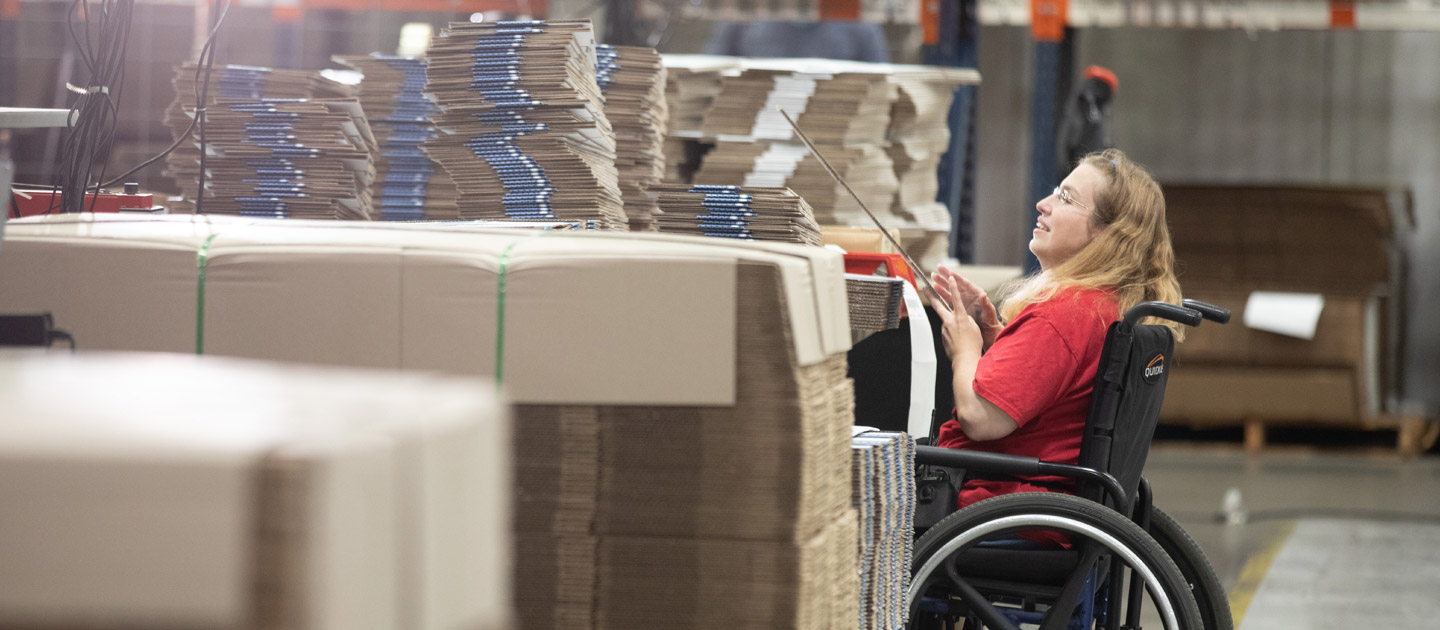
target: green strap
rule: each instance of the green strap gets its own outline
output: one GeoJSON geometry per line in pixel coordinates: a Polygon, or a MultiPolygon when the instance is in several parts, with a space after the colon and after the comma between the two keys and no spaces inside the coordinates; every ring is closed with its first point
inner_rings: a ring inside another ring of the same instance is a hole
{"type": "Polygon", "coordinates": [[[521,241],[513,241],[503,250],[499,260],[498,279],[497,313],[495,367],[495,377],[498,384],[503,382],[503,372],[506,306],[508,273],[508,265],[511,252],[521,241]]]}
{"type": "Polygon", "coordinates": [[[549,230],[532,232],[524,239],[517,240],[510,243],[502,251],[499,261],[498,275],[497,318],[496,332],[495,375],[497,384],[503,383],[503,370],[505,339],[506,308],[508,279],[508,268],[511,252],[520,244],[530,239],[544,236],[550,234],[549,230]]]}
{"type": "Polygon", "coordinates": [[[196,319],[196,355],[204,355],[205,307],[205,294],[208,256],[211,243],[218,234],[211,234],[202,244],[198,251],[196,260],[197,270],[197,296],[196,319]]]}

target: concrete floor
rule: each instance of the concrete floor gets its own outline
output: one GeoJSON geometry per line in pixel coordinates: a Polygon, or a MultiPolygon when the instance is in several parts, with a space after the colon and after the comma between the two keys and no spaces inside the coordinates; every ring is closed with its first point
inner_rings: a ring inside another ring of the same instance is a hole
{"type": "Polygon", "coordinates": [[[1391,455],[1278,452],[1250,458],[1235,449],[1213,450],[1157,446],[1152,452],[1145,473],[1155,489],[1156,503],[1184,526],[1206,552],[1229,591],[1238,629],[1249,630],[1324,628],[1440,628],[1440,457],[1403,461],[1391,455]],[[1222,505],[1229,490],[1237,489],[1245,517],[1226,525],[1222,505]]]}

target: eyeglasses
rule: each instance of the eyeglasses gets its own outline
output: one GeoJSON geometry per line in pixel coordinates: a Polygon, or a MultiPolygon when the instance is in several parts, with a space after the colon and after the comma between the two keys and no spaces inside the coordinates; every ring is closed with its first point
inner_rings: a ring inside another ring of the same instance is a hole
{"type": "Polygon", "coordinates": [[[1053,195],[1057,197],[1062,204],[1069,205],[1074,205],[1086,211],[1087,213],[1092,212],[1090,208],[1074,199],[1069,192],[1061,187],[1057,186],[1052,192],[1053,195]]]}

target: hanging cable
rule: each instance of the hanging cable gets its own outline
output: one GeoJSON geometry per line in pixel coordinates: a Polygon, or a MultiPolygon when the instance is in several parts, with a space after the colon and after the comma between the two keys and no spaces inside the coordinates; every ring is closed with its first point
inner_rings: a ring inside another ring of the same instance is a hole
{"type": "Polygon", "coordinates": [[[195,214],[199,215],[204,214],[203,203],[206,196],[206,168],[205,164],[207,155],[206,121],[208,105],[208,90],[216,51],[214,44],[218,31],[219,23],[224,11],[228,10],[228,0],[222,10],[222,0],[215,0],[214,8],[215,18],[210,35],[207,39],[209,54],[205,55],[203,82],[199,85],[200,91],[197,102],[196,117],[198,122],[200,155],[199,160],[198,188],[195,203],[195,214]]]}
{"type": "MultiPolygon", "coordinates": [[[[199,118],[198,113],[183,132],[166,149],[135,166],[125,172],[99,184],[100,187],[109,187],[121,182],[128,177],[166,157],[192,136],[198,126],[199,118]]],[[[208,75],[202,75],[206,70],[205,58],[212,47],[220,26],[224,21],[231,5],[230,0],[226,0],[203,45],[196,64],[193,95],[196,103],[200,102],[200,87],[202,83],[208,84],[208,75]]]]}
{"type": "Polygon", "coordinates": [[[70,108],[70,126],[63,137],[50,204],[45,212],[79,212],[85,210],[85,196],[91,188],[91,176],[98,172],[101,180],[113,145],[118,116],[118,105],[123,87],[124,67],[135,0],[101,0],[94,10],[89,0],[74,0],[67,11],[66,24],[86,79],[81,86],[65,85],[77,96],[70,108]]]}

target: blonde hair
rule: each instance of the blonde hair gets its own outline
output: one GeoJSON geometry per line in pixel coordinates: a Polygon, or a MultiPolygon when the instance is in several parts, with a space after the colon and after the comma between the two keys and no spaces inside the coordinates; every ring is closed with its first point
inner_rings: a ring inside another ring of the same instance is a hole
{"type": "MultiPolygon", "coordinates": [[[[1096,235],[1081,251],[1059,265],[1018,282],[1003,302],[999,313],[1007,321],[1014,319],[1025,306],[1046,301],[1065,288],[1099,289],[1111,292],[1116,296],[1121,314],[1138,303],[1152,300],[1180,304],[1183,295],[1173,269],[1175,261],[1165,214],[1165,201],[1160,187],[1144,167],[1130,160],[1119,150],[1109,149],[1085,156],[1079,163],[1095,168],[1105,176],[1105,184],[1096,191],[1091,216],[1091,226],[1096,235]]],[[[1178,340],[1184,339],[1183,325],[1167,320],[1147,317],[1146,324],[1162,324],[1171,328],[1178,340]]]]}

